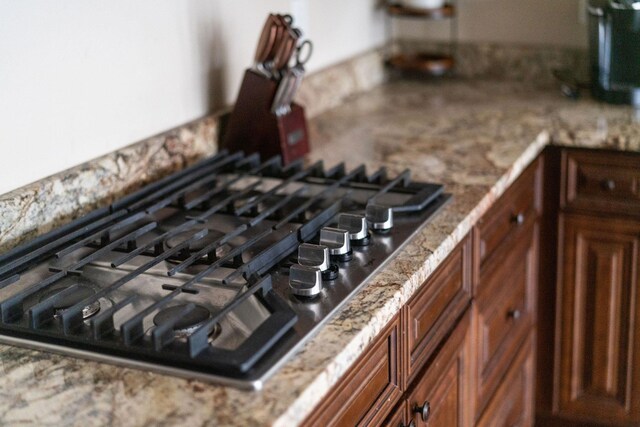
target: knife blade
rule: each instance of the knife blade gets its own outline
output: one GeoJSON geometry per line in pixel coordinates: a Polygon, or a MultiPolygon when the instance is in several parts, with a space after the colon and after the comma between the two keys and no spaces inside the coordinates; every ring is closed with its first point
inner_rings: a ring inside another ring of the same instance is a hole
{"type": "Polygon", "coordinates": [[[294,77],[290,69],[281,79],[279,83],[278,88],[271,107],[271,112],[277,116],[280,117],[288,113],[286,109],[285,99],[291,89],[291,87],[294,83],[294,77]]]}

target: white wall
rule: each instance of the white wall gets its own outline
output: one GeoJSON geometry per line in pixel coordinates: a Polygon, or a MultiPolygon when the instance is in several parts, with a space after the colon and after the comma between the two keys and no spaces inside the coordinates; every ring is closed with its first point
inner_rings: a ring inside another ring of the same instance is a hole
{"type": "MultiPolygon", "coordinates": [[[[584,0],[458,0],[458,30],[459,40],[463,42],[483,42],[512,43],[528,45],[551,45],[573,47],[587,47],[586,17],[584,0]]],[[[403,19],[394,21],[394,35],[407,39],[443,40],[448,38],[448,21],[439,22],[403,19]]]]}
{"type": "MultiPolygon", "coordinates": [[[[380,45],[385,41],[384,15],[379,8],[381,0],[0,0],[0,189],[0,195],[15,188],[197,118],[235,100],[244,68],[251,64],[259,32],[268,12],[303,12],[298,18],[315,44],[314,55],[307,69],[314,71],[380,45]]],[[[460,0],[462,39],[582,45],[581,29],[577,24],[577,0],[460,0]]],[[[442,34],[432,23],[414,22],[419,28],[406,27],[400,30],[420,38],[425,36],[425,27],[436,38],[442,34]]]]}
{"type": "Polygon", "coordinates": [[[290,12],[292,3],[298,2],[296,10],[309,14],[301,17],[317,47],[308,68],[313,71],[384,43],[383,14],[376,10],[375,0],[180,0],[110,0],[0,0],[0,176],[0,194],[202,116],[235,100],[244,68],[251,65],[258,36],[268,12],[290,12]]]}

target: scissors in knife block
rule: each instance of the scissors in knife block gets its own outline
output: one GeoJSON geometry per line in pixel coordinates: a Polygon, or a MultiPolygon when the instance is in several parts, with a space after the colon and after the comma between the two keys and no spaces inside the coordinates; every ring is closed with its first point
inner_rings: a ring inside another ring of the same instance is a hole
{"type": "Polygon", "coordinates": [[[280,81],[272,106],[271,112],[279,117],[288,114],[291,110],[291,104],[296,93],[299,88],[305,73],[304,65],[309,61],[313,50],[313,45],[310,40],[304,40],[295,50],[295,65],[288,69],[280,81]]]}

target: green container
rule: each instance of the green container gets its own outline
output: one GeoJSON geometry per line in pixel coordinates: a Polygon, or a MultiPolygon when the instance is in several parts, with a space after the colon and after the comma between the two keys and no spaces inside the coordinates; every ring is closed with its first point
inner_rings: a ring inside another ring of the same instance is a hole
{"type": "Polygon", "coordinates": [[[631,104],[640,107],[640,10],[636,10],[614,1],[592,1],[589,5],[590,20],[589,25],[589,38],[592,86],[592,92],[595,97],[606,102],[617,104],[631,104]]]}

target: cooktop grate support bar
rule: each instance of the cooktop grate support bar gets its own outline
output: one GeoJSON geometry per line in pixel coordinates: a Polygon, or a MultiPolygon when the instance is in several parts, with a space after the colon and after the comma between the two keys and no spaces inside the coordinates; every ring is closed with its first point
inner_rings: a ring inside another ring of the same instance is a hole
{"type": "Polygon", "coordinates": [[[387,193],[392,189],[400,184],[406,188],[410,181],[410,169],[405,169],[402,173],[395,178],[389,182],[382,188],[373,196],[369,198],[368,203],[375,203],[378,198],[383,195],[387,193]]]}
{"type": "MultiPolygon", "coordinates": [[[[174,298],[180,294],[183,289],[188,289],[205,277],[236,256],[248,249],[249,247],[270,234],[271,229],[257,235],[250,239],[242,245],[236,248],[223,257],[219,259],[200,273],[176,288],[168,294],[157,300],[137,313],[132,317],[124,322],[121,327],[121,332],[125,345],[131,345],[144,335],[144,331],[142,327],[144,319],[153,312],[162,308],[168,304],[174,298]]],[[[232,301],[239,297],[237,296],[232,301]]]]}
{"type": "Polygon", "coordinates": [[[105,296],[121,287],[149,269],[172,256],[189,247],[192,241],[198,240],[205,236],[208,232],[205,228],[195,233],[187,239],[174,247],[167,250],[140,267],[132,271],[113,283],[98,291],[94,294],[77,303],[63,311],[60,315],[65,333],[67,333],[83,322],[82,313],[83,308],[90,305],[105,296]]]}
{"type": "MultiPolygon", "coordinates": [[[[107,228],[101,230],[81,239],[59,251],[55,252],[54,256],[59,259],[75,251],[76,250],[94,242],[99,241],[105,246],[110,243],[114,232],[119,230],[136,222],[137,221],[146,217],[144,214],[138,214],[125,218],[122,220],[107,228]]],[[[115,240],[122,242],[122,238],[115,240]]],[[[153,224],[157,225],[154,221],[153,224]]],[[[144,227],[148,227],[148,224],[144,227]]]]}
{"type": "Polygon", "coordinates": [[[278,210],[283,208],[290,203],[293,198],[298,197],[308,190],[308,186],[304,185],[292,193],[288,194],[276,203],[265,209],[256,216],[249,221],[249,226],[253,227],[261,223],[265,219],[267,218],[278,210]]]}
{"type": "Polygon", "coordinates": [[[0,289],[4,289],[3,288],[16,282],[22,277],[18,274],[14,274],[14,275],[7,277],[6,279],[0,280],[0,289]]]}
{"type": "Polygon", "coordinates": [[[238,236],[244,232],[249,228],[247,224],[243,224],[230,232],[210,243],[197,252],[193,254],[188,258],[171,268],[167,273],[168,276],[174,276],[175,274],[180,272],[192,265],[196,261],[202,258],[224,244],[228,241],[238,236]]]}
{"type": "Polygon", "coordinates": [[[61,236],[54,240],[37,247],[33,251],[12,260],[7,260],[6,264],[3,263],[3,259],[0,259],[0,264],[4,264],[0,268],[0,277],[9,274],[16,273],[32,264],[48,257],[57,250],[67,243],[81,237],[87,233],[99,228],[124,216],[128,213],[124,210],[122,210],[97,220],[89,225],[78,228],[68,234],[61,236]]]}
{"type": "MultiPolygon", "coordinates": [[[[281,161],[279,156],[275,156],[261,164],[255,165],[249,170],[241,173],[228,181],[225,182],[224,185],[207,191],[203,194],[185,203],[183,208],[189,210],[198,206],[224,191],[230,189],[231,186],[242,179],[251,176],[255,176],[270,168],[280,164],[281,161]]],[[[255,182],[254,189],[260,182],[255,182]]],[[[254,165],[253,161],[248,164],[254,165]]]]}
{"type": "Polygon", "coordinates": [[[196,174],[201,170],[210,168],[212,164],[217,163],[220,159],[228,156],[228,150],[222,150],[209,158],[196,163],[182,170],[165,177],[145,186],[134,193],[130,194],[111,204],[110,208],[113,212],[122,209],[130,209],[132,205],[146,198],[151,194],[155,193],[182,178],[189,175],[196,174]]]}
{"type": "Polygon", "coordinates": [[[54,274],[41,281],[22,290],[4,301],[0,305],[0,316],[5,323],[9,322],[17,317],[23,315],[22,305],[24,300],[28,297],[61,279],[65,277],[71,272],[79,272],[82,267],[91,262],[97,259],[106,252],[121,245],[126,242],[133,240],[155,228],[157,224],[152,222],[124,236],[97,250],[85,257],[68,266],[54,270],[54,274]]]}
{"type": "Polygon", "coordinates": [[[272,290],[271,276],[265,276],[249,286],[247,290],[239,295],[231,301],[208,320],[202,324],[189,336],[188,341],[190,355],[193,357],[198,354],[203,350],[208,347],[208,332],[219,320],[255,294],[260,290],[264,296],[272,290]]]}
{"type": "Polygon", "coordinates": [[[303,170],[296,173],[290,177],[286,179],[276,186],[268,191],[264,193],[251,202],[243,206],[235,211],[235,215],[243,215],[248,211],[255,207],[263,201],[272,196],[282,189],[294,182],[302,179],[310,174],[310,170],[303,170]]]}
{"type": "Polygon", "coordinates": [[[150,212],[153,212],[167,205],[172,201],[189,190],[191,185],[196,187],[201,183],[206,182],[213,179],[211,175],[233,162],[242,158],[242,153],[238,152],[227,157],[223,158],[207,167],[184,176],[179,179],[175,180],[154,192],[126,207],[131,213],[143,209],[147,209],[156,208],[150,212]],[[149,206],[154,203],[159,206],[149,206]],[[163,202],[167,204],[162,206],[163,202]]]}
{"type": "Polygon", "coordinates": [[[90,320],[90,326],[93,339],[98,341],[115,332],[114,323],[114,318],[115,313],[127,306],[132,304],[140,299],[137,295],[131,295],[126,298],[101,312],[90,320]]]}

